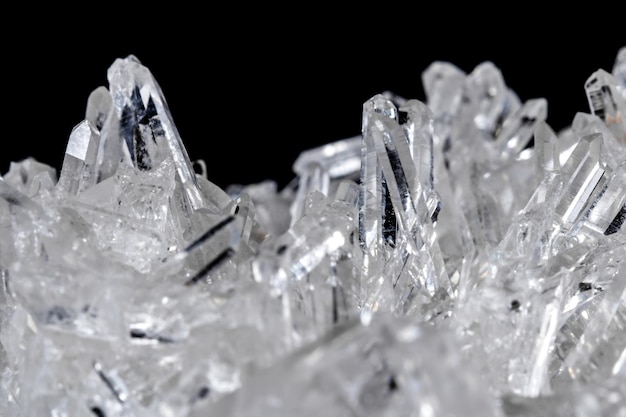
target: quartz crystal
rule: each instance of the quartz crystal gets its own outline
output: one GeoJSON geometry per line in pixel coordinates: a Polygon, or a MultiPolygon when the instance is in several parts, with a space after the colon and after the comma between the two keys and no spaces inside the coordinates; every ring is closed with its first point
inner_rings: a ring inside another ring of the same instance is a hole
{"type": "Polygon", "coordinates": [[[116,59],[107,71],[108,85],[95,88],[88,98],[83,120],[70,131],[60,171],[32,158],[12,163],[0,181],[0,415],[14,417],[373,416],[434,417],[626,416],[626,50],[617,51],[614,67],[597,70],[578,86],[588,99],[589,110],[576,113],[567,127],[555,132],[548,122],[548,101],[541,97],[522,100],[491,61],[484,62],[467,72],[446,61],[435,61],[420,74],[426,96],[421,100],[383,91],[363,102],[361,133],[301,152],[293,164],[293,181],[281,189],[274,180],[218,188],[206,175],[202,159],[190,159],[157,81],[135,55],[116,59]]]}

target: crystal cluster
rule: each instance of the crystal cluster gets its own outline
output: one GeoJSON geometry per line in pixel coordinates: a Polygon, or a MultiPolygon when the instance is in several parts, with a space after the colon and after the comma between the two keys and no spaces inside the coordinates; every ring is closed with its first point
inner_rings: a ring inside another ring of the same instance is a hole
{"type": "Polygon", "coordinates": [[[190,160],[157,81],[134,55],[115,60],[108,70],[108,83],[89,94],[84,120],[72,129],[60,172],[32,158],[13,163],[0,182],[0,415],[14,417],[378,416],[553,417],[626,416],[626,146],[626,46],[610,70],[598,69],[584,83],[590,111],[577,113],[568,127],[556,133],[546,122],[548,103],[543,97],[521,101],[492,62],[484,62],[467,73],[449,62],[435,61],[421,73],[426,100],[406,99],[386,90],[364,102],[361,134],[302,152],[293,164],[294,180],[281,190],[273,180],[219,188],[207,178],[203,160],[190,160]]]}

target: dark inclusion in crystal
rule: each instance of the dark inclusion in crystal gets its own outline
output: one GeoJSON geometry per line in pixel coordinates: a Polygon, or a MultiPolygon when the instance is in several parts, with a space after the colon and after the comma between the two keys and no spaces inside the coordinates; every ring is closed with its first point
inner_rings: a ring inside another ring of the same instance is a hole
{"type": "Polygon", "coordinates": [[[604,235],[610,235],[615,233],[619,231],[623,224],[626,219],[626,205],[624,205],[613,220],[604,233],[604,235]]]}
{"type": "Polygon", "coordinates": [[[100,417],[106,417],[106,415],[103,410],[99,407],[98,406],[94,406],[90,408],[90,410],[95,416],[100,417]]]}
{"type": "Polygon", "coordinates": [[[196,395],[196,398],[199,399],[203,399],[207,397],[210,393],[210,389],[208,387],[204,386],[199,389],[196,395]]]}
{"type": "Polygon", "coordinates": [[[160,343],[172,343],[175,341],[172,339],[161,335],[151,334],[140,329],[131,329],[130,334],[131,338],[141,339],[145,339],[154,340],[160,343]]]}
{"type": "Polygon", "coordinates": [[[46,322],[51,324],[60,323],[73,320],[75,318],[75,314],[71,311],[69,311],[65,308],[56,304],[55,306],[51,307],[47,312],[46,318],[46,322]]]}
{"type": "Polygon", "coordinates": [[[397,222],[396,215],[387,184],[383,176],[383,193],[382,199],[383,215],[384,215],[382,232],[385,241],[392,249],[396,244],[397,222]]]}
{"type": "Polygon", "coordinates": [[[155,105],[151,97],[149,98],[147,106],[144,106],[139,87],[136,85],[131,96],[130,104],[123,107],[120,123],[120,133],[128,148],[131,159],[135,162],[137,167],[142,170],[150,170],[153,164],[147,146],[149,141],[156,143],[153,132],[154,129],[158,130],[160,126],[159,120],[154,120],[158,115],[155,105]]]}
{"type": "Polygon", "coordinates": [[[195,275],[187,281],[185,283],[186,286],[190,286],[199,282],[205,277],[209,275],[213,271],[216,269],[226,261],[235,255],[235,251],[231,248],[228,248],[224,250],[216,257],[204,267],[195,275]]]}

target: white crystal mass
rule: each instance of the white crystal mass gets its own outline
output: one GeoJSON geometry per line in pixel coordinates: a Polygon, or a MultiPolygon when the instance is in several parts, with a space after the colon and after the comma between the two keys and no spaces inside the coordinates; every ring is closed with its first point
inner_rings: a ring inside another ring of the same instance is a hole
{"type": "Polygon", "coordinates": [[[135,56],[117,59],[108,70],[108,86],[97,87],[89,97],[84,119],[71,132],[60,172],[31,158],[13,163],[0,182],[0,415],[11,417],[183,417],[218,416],[557,417],[626,416],[626,146],[626,46],[617,53],[614,68],[598,70],[580,83],[589,100],[589,111],[576,114],[570,126],[556,133],[547,123],[548,102],[542,98],[521,101],[492,62],[484,62],[467,73],[448,62],[434,62],[421,73],[426,100],[406,99],[386,90],[363,103],[362,134],[303,151],[293,164],[294,180],[282,190],[272,181],[219,188],[197,169],[203,160],[190,160],[157,81],[135,56]]]}

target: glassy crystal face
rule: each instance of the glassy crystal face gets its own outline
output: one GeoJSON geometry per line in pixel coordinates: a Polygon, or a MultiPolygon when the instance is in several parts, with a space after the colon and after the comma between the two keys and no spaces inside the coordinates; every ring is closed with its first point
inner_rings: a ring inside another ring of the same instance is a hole
{"type": "Polygon", "coordinates": [[[361,133],[302,152],[293,163],[293,181],[281,190],[272,179],[253,184],[233,184],[222,190],[196,169],[203,161],[190,159],[157,81],[135,55],[115,60],[107,72],[109,85],[96,88],[89,96],[84,118],[71,132],[60,172],[31,158],[13,163],[0,180],[0,407],[1,416],[180,417],[221,416],[408,416],[493,417],[626,415],[626,160],[625,47],[617,52],[614,68],[597,70],[583,83],[590,111],[577,113],[568,127],[556,133],[547,122],[549,102],[540,97],[522,101],[493,62],[484,62],[467,73],[448,62],[434,62],[421,73],[426,97],[423,101],[384,91],[363,103],[361,133]]]}

